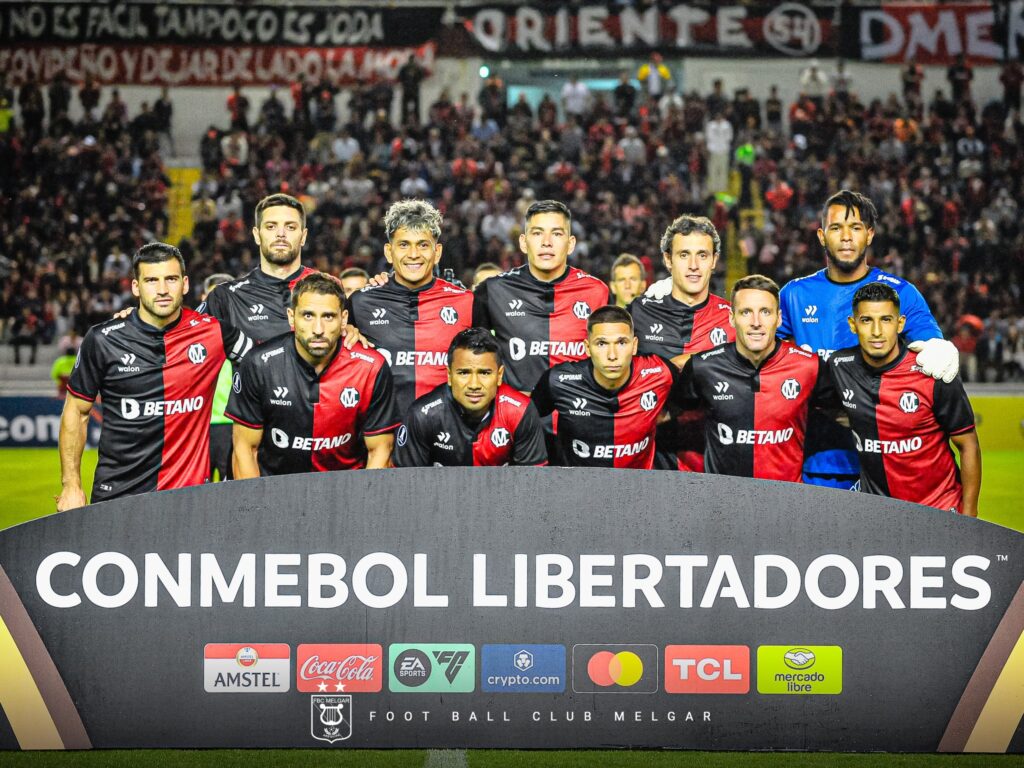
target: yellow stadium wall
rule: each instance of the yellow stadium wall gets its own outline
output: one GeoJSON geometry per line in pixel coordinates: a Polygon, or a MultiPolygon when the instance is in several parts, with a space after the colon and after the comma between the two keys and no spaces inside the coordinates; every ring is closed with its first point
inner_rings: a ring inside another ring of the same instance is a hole
{"type": "Polygon", "coordinates": [[[1024,396],[987,396],[973,395],[970,399],[975,412],[980,444],[983,450],[1024,450],[1024,396]]]}

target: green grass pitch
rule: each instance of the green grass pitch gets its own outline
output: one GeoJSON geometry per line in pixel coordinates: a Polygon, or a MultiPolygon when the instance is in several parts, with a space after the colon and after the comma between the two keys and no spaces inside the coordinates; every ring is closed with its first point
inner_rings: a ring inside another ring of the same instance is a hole
{"type": "MultiPolygon", "coordinates": [[[[814,768],[883,766],[887,768],[959,768],[1024,766],[1024,756],[789,753],[574,751],[529,752],[478,750],[448,754],[411,750],[371,751],[320,750],[111,751],[68,753],[0,753],[0,766],[7,768],[42,768],[50,766],[81,766],[88,768],[151,766],[179,766],[186,768],[336,767],[341,768],[408,768],[424,766],[467,766],[471,768],[591,768],[746,768],[814,768]]],[[[0,449],[0,530],[54,512],[53,498],[60,490],[59,458],[55,449],[0,449]]],[[[980,507],[982,519],[1024,532],[1024,514],[1019,499],[1020,467],[1024,466],[1024,451],[986,451],[983,456],[983,480],[980,507]]],[[[97,452],[88,450],[83,457],[83,480],[87,489],[91,487],[97,452]]]]}

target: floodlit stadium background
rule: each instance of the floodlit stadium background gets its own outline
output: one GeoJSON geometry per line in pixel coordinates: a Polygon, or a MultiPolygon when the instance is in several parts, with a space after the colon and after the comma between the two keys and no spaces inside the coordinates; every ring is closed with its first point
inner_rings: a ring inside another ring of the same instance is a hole
{"type": "MultiPolygon", "coordinates": [[[[228,13],[265,8],[283,15],[284,3],[223,3],[187,34],[146,25],[147,3],[138,16],[92,17],[74,30],[53,23],[61,3],[0,3],[0,306],[0,397],[54,393],[50,364],[72,343],[67,333],[103,319],[126,302],[126,254],[150,238],[183,244],[194,288],[211,272],[244,273],[256,264],[248,229],[255,200],[278,188],[299,195],[312,209],[304,262],[335,273],[348,266],[381,269],[382,211],[399,196],[428,196],[445,209],[443,265],[468,283],[474,265],[492,260],[507,268],[521,258],[514,244],[521,212],[532,197],[558,197],[573,208],[580,243],[574,263],[607,280],[612,259],[632,251],[650,265],[650,280],[662,275],[657,240],[671,217],[685,211],[710,215],[723,233],[724,252],[712,290],[723,295],[733,280],[753,270],[785,281],[823,266],[813,231],[820,202],[840,185],[858,188],[873,198],[882,216],[871,262],[909,278],[923,291],[947,337],[957,340],[977,413],[984,459],[981,518],[1024,531],[1017,480],[1024,461],[1024,322],[1020,294],[1024,249],[1020,216],[1024,128],[1008,109],[1003,56],[1019,57],[1024,11],[1021,3],[894,7],[876,2],[779,4],[663,3],[662,18],[691,18],[690,39],[645,22],[654,3],[569,3],[546,24],[538,12],[485,3],[367,2],[333,16],[323,39],[331,53],[300,36],[246,39],[228,13]],[[726,185],[710,189],[706,123],[718,108],[731,114],[733,129],[726,185]],[[305,97],[320,104],[296,121],[289,51],[314,71],[327,60],[338,86],[308,79],[305,97]],[[403,128],[399,65],[411,55],[424,66],[417,125],[403,128]],[[683,102],[648,101],[640,70],[659,51],[683,102]],[[573,75],[591,92],[580,130],[567,129],[562,89],[573,75]],[[969,98],[950,99],[949,67],[959,44],[974,69],[969,98]],[[52,113],[49,89],[60,60],[73,81],[65,119],[52,113]],[[101,91],[93,122],[86,117],[79,91],[82,69],[95,68],[101,91]],[[146,115],[166,82],[173,111],[169,131],[146,115]],[[561,38],[562,20],[584,17],[598,19],[588,38],[561,38]],[[903,78],[907,62],[921,64],[921,113],[903,78]],[[249,106],[246,124],[230,112],[231,85],[240,80],[249,106]],[[340,129],[362,112],[358,159],[340,129]],[[637,92],[629,110],[613,95],[623,73],[637,92]],[[555,102],[554,127],[542,127],[545,93],[555,102]],[[766,100],[776,86],[782,120],[777,125],[766,100]],[[43,83],[37,99],[25,85],[36,74],[43,83]],[[262,65],[240,66],[246,51],[262,65]],[[380,34],[367,22],[380,12],[380,34]],[[813,58],[823,78],[808,73],[813,58]]],[[[0,452],[0,529],[49,513],[60,482],[56,449],[2,448],[0,452]]],[[[542,757],[472,753],[469,764],[697,764],[698,756],[557,754],[542,757]]],[[[872,758],[733,756],[699,756],[700,764],[833,764],[872,758]]],[[[360,754],[358,764],[417,765],[466,755],[360,754]]],[[[4,755],[3,765],[46,762],[46,757],[4,755]]],[[[187,753],[165,761],[207,765],[209,759],[187,753]]],[[[329,759],[320,752],[295,757],[296,765],[329,759]]],[[[91,450],[85,455],[86,484],[96,459],[91,450]]],[[[100,764],[135,757],[84,756],[100,764]]],[[[226,752],[216,763],[254,759],[226,752]]]]}

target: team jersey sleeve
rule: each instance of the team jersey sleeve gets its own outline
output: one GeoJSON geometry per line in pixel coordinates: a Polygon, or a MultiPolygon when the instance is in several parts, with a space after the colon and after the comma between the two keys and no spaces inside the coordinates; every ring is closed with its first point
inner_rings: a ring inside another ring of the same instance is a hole
{"type": "Polygon", "coordinates": [[[548,460],[541,422],[536,408],[533,403],[529,402],[515,431],[512,464],[519,466],[542,466],[547,464],[548,460]]]}
{"type": "Polygon", "coordinates": [[[244,332],[225,323],[221,322],[220,325],[224,350],[227,358],[237,364],[242,362],[248,353],[252,350],[254,343],[244,332]]]}
{"type": "Polygon", "coordinates": [[[826,362],[818,356],[817,365],[817,376],[810,400],[810,406],[814,408],[825,409],[836,407],[837,403],[836,390],[826,362]]]}
{"type": "Polygon", "coordinates": [[[551,413],[554,409],[554,405],[553,396],[550,387],[550,369],[542,374],[531,394],[531,401],[540,416],[545,416],[551,413]]]}
{"type": "Polygon", "coordinates": [[[422,416],[417,408],[413,406],[406,415],[405,420],[398,430],[393,453],[393,462],[396,467],[422,467],[431,466],[429,450],[429,441],[424,437],[431,433],[426,426],[426,417],[422,416]]]}
{"type": "Polygon", "coordinates": [[[202,314],[207,314],[212,316],[225,323],[228,318],[225,305],[222,300],[222,292],[213,289],[208,295],[206,300],[197,307],[196,311],[202,314]]]}
{"type": "Polygon", "coordinates": [[[473,299],[473,310],[472,315],[474,327],[481,327],[492,331],[492,325],[488,305],[488,298],[487,281],[485,281],[475,288],[473,299]]]}
{"type": "Polygon", "coordinates": [[[776,333],[777,337],[783,339],[792,339],[794,334],[793,327],[791,320],[791,313],[788,298],[790,294],[784,285],[780,292],[781,321],[776,333]]]}
{"type": "MultiPolygon", "coordinates": [[[[700,405],[700,399],[697,389],[694,362],[694,358],[690,357],[679,374],[675,376],[673,387],[670,396],[670,401],[685,409],[692,409],[700,405]]],[[[670,369],[675,367],[670,365],[670,369]]]]}
{"type": "Polygon", "coordinates": [[[942,333],[930,310],[925,299],[918,289],[908,282],[900,293],[901,312],[907,317],[903,333],[909,342],[923,341],[935,338],[942,338],[942,333]]]}
{"type": "Polygon", "coordinates": [[[356,318],[356,310],[354,298],[358,292],[358,290],[346,298],[344,307],[348,315],[347,320],[348,324],[358,328],[359,325],[356,318]]]}
{"type": "Polygon", "coordinates": [[[98,343],[96,329],[90,329],[82,341],[68,384],[68,390],[74,395],[82,399],[93,401],[98,395],[102,384],[105,367],[102,360],[102,352],[98,343]]]}
{"type": "Polygon", "coordinates": [[[958,375],[949,385],[940,379],[935,381],[933,409],[936,419],[945,432],[952,436],[968,432],[975,428],[975,418],[971,404],[962,384],[962,381],[958,375]]]}
{"type": "Polygon", "coordinates": [[[371,436],[392,431],[400,424],[400,416],[393,392],[393,381],[390,367],[385,364],[381,366],[374,383],[371,399],[363,429],[364,435],[371,436]]]}
{"type": "Polygon", "coordinates": [[[264,424],[264,415],[261,394],[262,390],[259,371],[255,365],[250,363],[256,359],[255,357],[245,364],[241,365],[233,375],[231,392],[224,412],[226,417],[244,426],[254,429],[262,429],[264,424]]]}

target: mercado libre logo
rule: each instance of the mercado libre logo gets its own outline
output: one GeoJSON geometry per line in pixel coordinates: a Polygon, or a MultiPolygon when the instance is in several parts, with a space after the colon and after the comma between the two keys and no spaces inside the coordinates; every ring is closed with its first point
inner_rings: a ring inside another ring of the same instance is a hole
{"type": "Polygon", "coordinates": [[[763,694],[811,695],[818,694],[840,694],[842,690],[843,664],[843,649],[839,646],[759,646],[757,650],[757,691],[763,694]]]}
{"type": "Polygon", "coordinates": [[[476,674],[476,652],[473,644],[393,644],[389,646],[388,667],[391,673],[389,677],[389,691],[399,693],[471,693],[475,690],[476,674]]]}
{"type": "Polygon", "coordinates": [[[659,652],[657,646],[645,644],[576,644],[572,650],[572,681],[574,693],[654,693],[658,691],[659,671],[659,652]]]}

